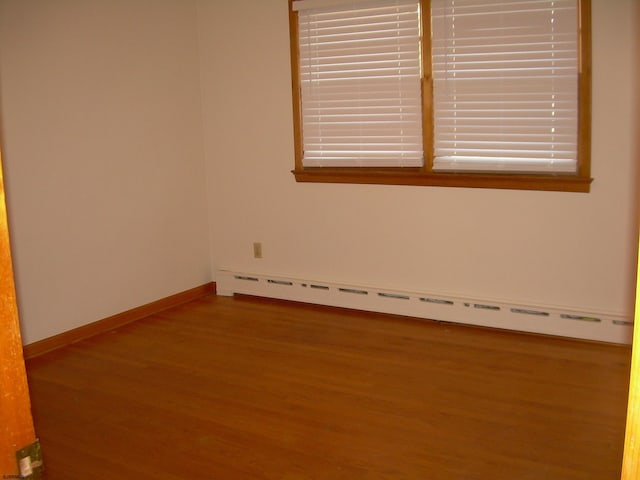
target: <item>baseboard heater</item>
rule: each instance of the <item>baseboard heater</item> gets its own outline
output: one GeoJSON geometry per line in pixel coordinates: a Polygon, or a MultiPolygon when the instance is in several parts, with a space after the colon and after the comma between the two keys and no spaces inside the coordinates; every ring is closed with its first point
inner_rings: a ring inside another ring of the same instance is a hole
{"type": "Polygon", "coordinates": [[[264,274],[257,274],[223,269],[216,272],[217,295],[245,294],[264,297],[408,316],[434,320],[583,339],[623,344],[630,344],[632,340],[633,324],[630,316],[604,312],[584,311],[579,309],[554,306],[526,305],[514,303],[431,293],[402,291],[358,285],[352,285],[264,274]]]}

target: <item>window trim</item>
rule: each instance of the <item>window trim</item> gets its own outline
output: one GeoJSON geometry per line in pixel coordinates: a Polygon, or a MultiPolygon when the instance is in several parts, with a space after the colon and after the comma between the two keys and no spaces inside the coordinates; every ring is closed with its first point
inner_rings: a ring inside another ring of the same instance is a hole
{"type": "MultiPolygon", "coordinates": [[[[290,47],[291,53],[295,166],[293,172],[296,182],[372,184],[430,186],[578,192],[588,193],[593,180],[590,175],[591,138],[591,9],[590,0],[578,0],[578,46],[579,50],[578,81],[578,165],[576,174],[540,174],[433,172],[433,138],[434,134],[432,104],[433,92],[431,54],[422,54],[422,66],[423,70],[422,85],[424,163],[423,167],[304,167],[302,163],[303,155],[303,146],[301,124],[301,94],[298,52],[298,24],[297,13],[293,9],[293,0],[289,0],[290,47]]],[[[422,31],[421,48],[423,52],[431,52],[431,31],[429,15],[422,15],[421,22],[422,31]]],[[[430,12],[430,0],[419,0],[422,12],[430,12]]]]}

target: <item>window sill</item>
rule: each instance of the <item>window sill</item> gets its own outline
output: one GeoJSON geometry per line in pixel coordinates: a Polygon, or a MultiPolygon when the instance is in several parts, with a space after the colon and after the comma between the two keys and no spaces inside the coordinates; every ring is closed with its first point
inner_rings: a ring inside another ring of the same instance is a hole
{"type": "Polygon", "coordinates": [[[476,173],[436,173],[424,172],[417,168],[391,169],[346,168],[340,169],[323,167],[321,168],[310,168],[292,171],[297,182],[332,183],[367,184],[432,186],[526,190],[555,191],[589,193],[592,178],[572,175],[494,174],[476,173]]]}

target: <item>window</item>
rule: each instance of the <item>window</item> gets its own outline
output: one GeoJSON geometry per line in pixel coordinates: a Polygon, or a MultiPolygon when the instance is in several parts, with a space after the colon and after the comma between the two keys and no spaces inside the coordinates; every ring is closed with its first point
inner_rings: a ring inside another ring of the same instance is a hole
{"type": "Polygon", "coordinates": [[[588,192],[590,187],[590,1],[584,0],[290,0],[290,15],[296,161],[294,172],[297,181],[483,187],[588,192]]]}

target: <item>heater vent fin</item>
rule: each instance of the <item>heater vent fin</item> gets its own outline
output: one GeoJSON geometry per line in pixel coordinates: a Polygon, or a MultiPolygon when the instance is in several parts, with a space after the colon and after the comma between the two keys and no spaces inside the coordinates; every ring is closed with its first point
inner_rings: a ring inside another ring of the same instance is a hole
{"type": "Polygon", "coordinates": [[[420,301],[429,303],[447,305],[454,305],[454,302],[450,300],[441,299],[428,297],[422,297],[421,296],[420,301]]]}
{"type": "Polygon", "coordinates": [[[620,320],[612,320],[612,322],[614,325],[623,326],[633,326],[633,322],[626,321],[620,320]]]}
{"type": "Polygon", "coordinates": [[[537,310],[520,308],[511,308],[511,312],[515,313],[531,315],[538,316],[550,316],[549,312],[537,310]]]}
{"type": "Polygon", "coordinates": [[[367,290],[363,290],[352,288],[339,288],[339,291],[344,293],[348,293],[362,295],[368,295],[369,292],[367,290]]]}
{"type": "Polygon", "coordinates": [[[473,304],[473,308],[487,310],[497,311],[501,310],[499,306],[484,304],[480,304],[477,303],[473,304]]]}
{"type": "Polygon", "coordinates": [[[377,294],[381,297],[396,299],[406,300],[410,300],[410,297],[406,295],[391,293],[380,292],[377,294]]]}
{"type": "Polygon", "coordinates": [[[584,321],[593,322],[601,322],[601,319],[596,317],[585,316],[572,314],[561,314],[560,317],[564,319],[568,319],[584,321]]]}
{"type": "Polygon", "coordinates": [[[255,277],[239,275],[234,276],[235,279],[246,281],[259,282],[259,279],[255,277]]]}

